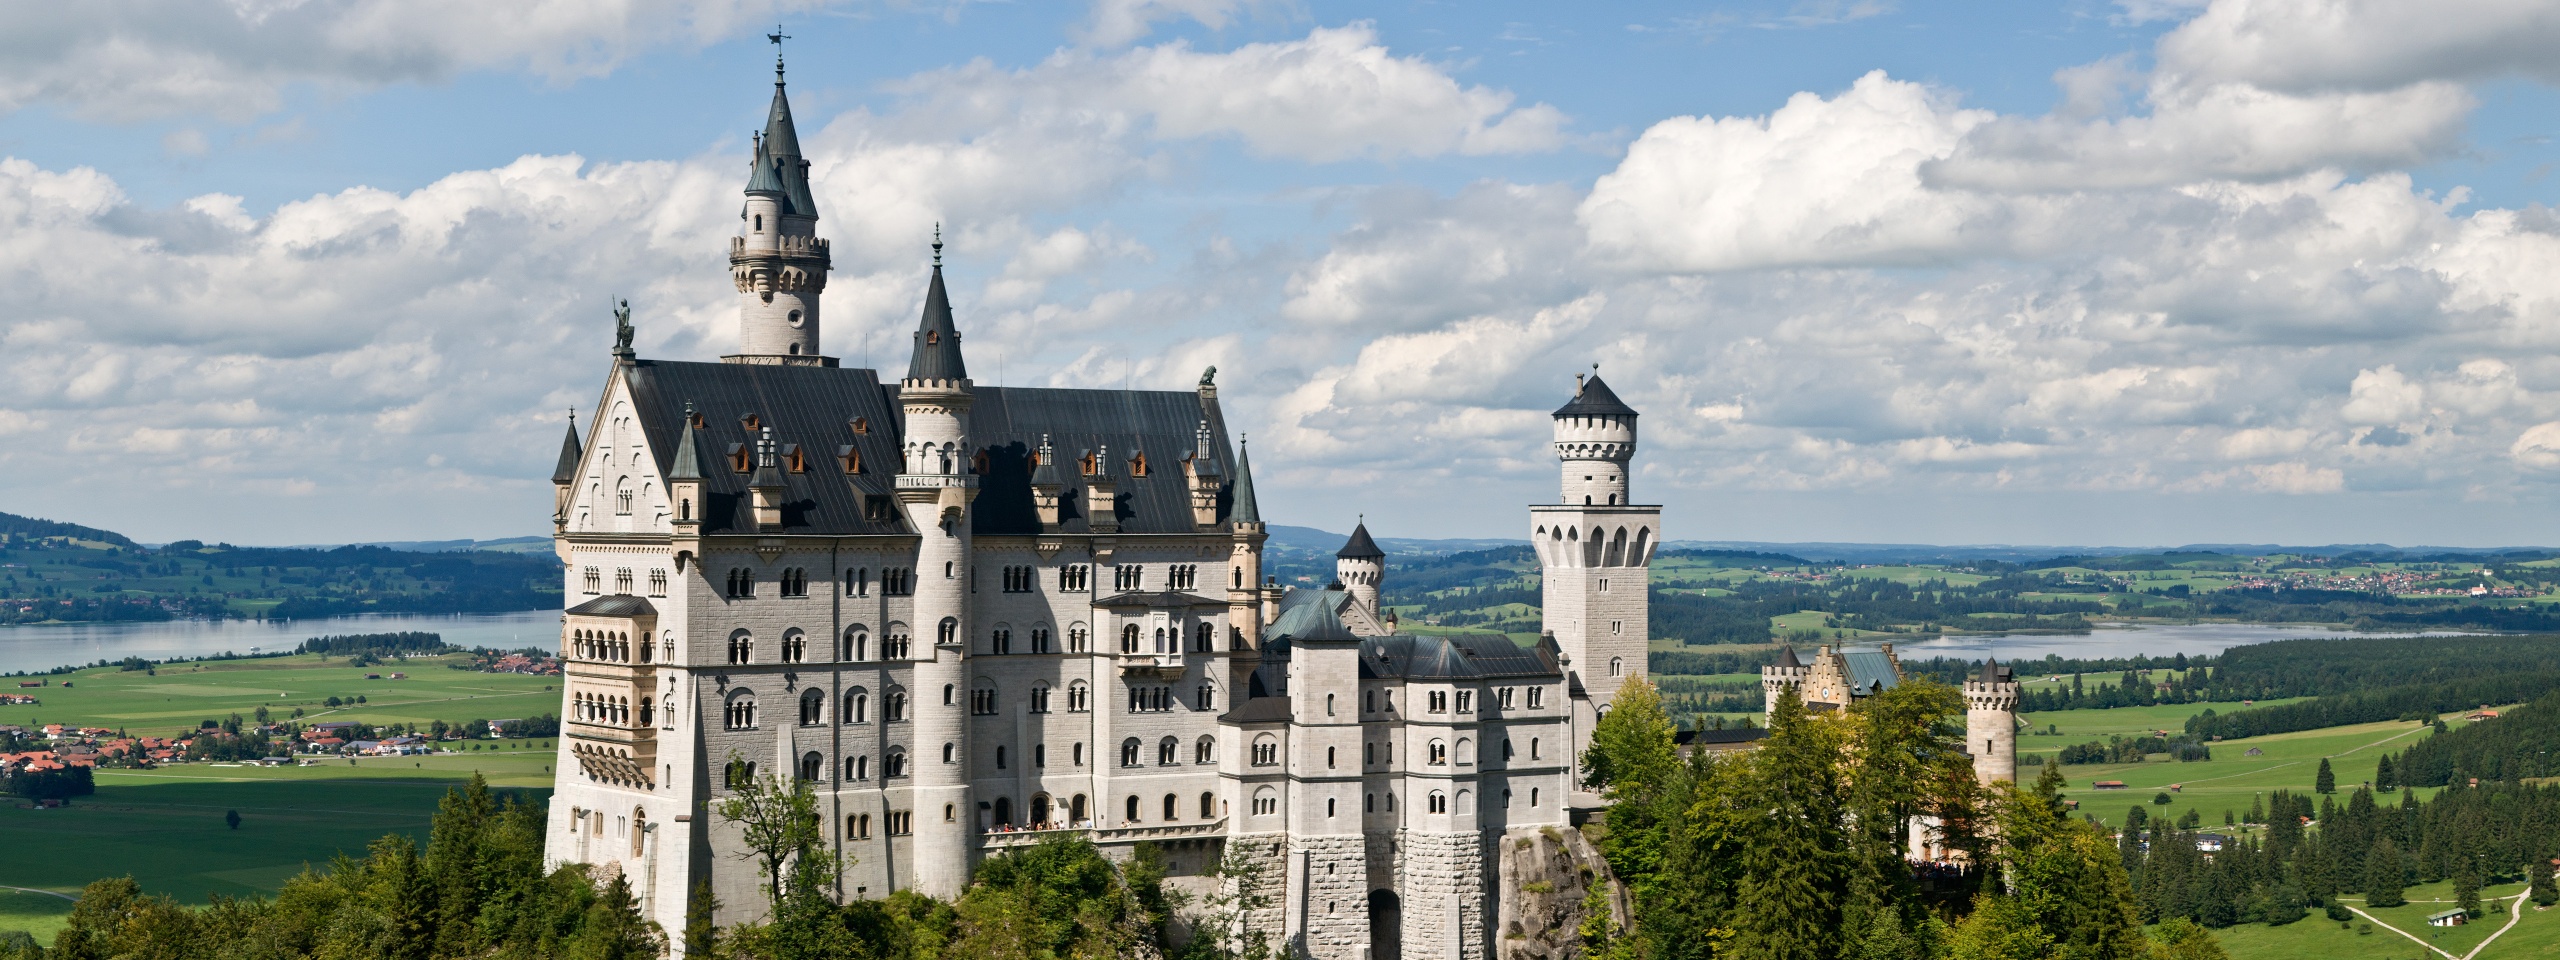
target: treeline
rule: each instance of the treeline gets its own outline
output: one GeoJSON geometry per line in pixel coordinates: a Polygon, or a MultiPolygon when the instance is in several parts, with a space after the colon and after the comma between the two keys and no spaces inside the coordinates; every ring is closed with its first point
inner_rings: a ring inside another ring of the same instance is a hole
{"type": "Polygon", "coordinates": [[[2029,630],[2082,632],[2088,629],[2085,617],[2106,612],[2106,606],[2095,601],[2021,598],[2020,592],[2062,592],[2073,585],[2061,577],[2017,575],[1972,586],[1956,586],[1939,579],[1914,585],[1878,578],[1845,578],[1822,584],[1791,580],[1754,580],[1731,585],[1728,597],[1656,590],[1651,593],[1650,630],[1656,636],[1682,639],[1686,644],[1767,643],[1772,618],[1808,611],[1826,613],[1825,629],[1883,631],[1906,625],[1985,631],[2029,630]]]}
{"type": "Polygon", "coordinates": [[[1650,684],[1640,679],[1621,687],[1585,754],[1591,781],[1611,802],[1598,844],[1611,872],[1627,886],[1633,916],[1620,916],[1596,881],[1581,910],[1582,954],[1589,957],[1706,960],[1735,957],[1924,960],[2005,957],[2066,957],[2084,960],[2223,957],[2210,935],[2189,921],[2168,924],[2146,938],[2122,862],[2099,828],[2067,815],[2053,766],[2032,788],[1977,786],[1952,721],[1965,709],[1956,690],[1921,678],[1863,699],[1847,711],[1810,715],[1792,692],[1782,694],[1758,749],[1738,754],[1676,753],[1670,719],[1650,684]],[[1916,868],[1905,859],[1903,828],[1917,817],[1932,818],[1948,859],[1916,868]]]}
{"type": "Polygon", "coordinates": [[[93,795],[95,791],[93,770],[85,766],[69,766],[62,769],[45,771],[23,770],[0,776],[0,795],[13,796],[32,801],[65,800],[73,797],[93,795]]]}
{"type": "Polygon", "coordinates": [[[2432,736],[2403,749],[2395,762],[2389,755],[2378,761],[2377,785],[2438,786],[2466,782],[2475,777],[2485,781],[2508,781],[2555,776],[2560,767],[2549,751],[2560,742],[2560,693],[2550,693],[2495,720],[2486,720],[2432,736]]]}
{"type": "Polygon", "coordinates": [[[2211,760],[2210,747],[2186,738],[2171,739],[2148,735],[2132,737],[2114,735],[2104,742],[2096,741],[2063,747],[2057,754],[2056,762],[2063,765],[2141,763],[2151,754],[2168,754],[2174,761],[2189,762],[2211,760]]]}
{"type": "Polygon", "coordinates": [[[436,654],[458,649],[444,643],[438,633],[410,631],[406,632],[321,636],[307,639],[297,646],[295,653],[345,656],[370,653],[383,655],[400,654],[436,654]]]}
{"type": "Polygon", "coordinates": [[[2404,638],[2360,637],[2304,638],[2227,648],[2214,663],[2210,685],[2215,699],[2238,700],[2330,695],[2358,690],[2523,673],[2560,673],[2560,637],[2547,635],[2404,638]]]}
{"type": "Polygon", "coordinates": [[[2381,802],[2373,791],[2358,788],[2343,802],[2323,796],[2315,814],[2309,797],[2277,791],[2272,798],[2263,837],[2224,837],[2220,850],[2208,857],[2199,847],[2200,833],[2159,823],[2138,806],[2129,811],[2117,844],[2147,922],[2186,918],[2209,928],[2244,923],[2286,924],[2319,907],[2333,920],[2351,919],[2339,898],[2359,898],[2373,906],[2400,906],[2407,885],[2451,880],[2456,903],[2476,917],[2484,911],[2479,889],[2490,883],[2529,879],[2534,901],[2546,905],[2560,901],[2560,889],[2552,885],[2550,860],[2560,853],[2560,789],[2536,785],[2484,782],[2478,789],[2456,784],[2423,803],[2404,791],[2395,805],[2381,802]],[[2306,829],[2305,818],[2315,819],[2318,829],[2306,829]]]}
{"type": "Polygon", "coordinates": [[[2560,688],[2560,672],[2539,672],[2501,676],[2484,676],[2439,683],[2425,683],[2346,692],[2287,704],[2223,713],[2207,708],[2185,721],[2185,732],[2198,740],[2233,739],[2343,725],[2406,719],[2432,720],[2442,712],[2474,709],[2483,705],[2531,701],[2560,688]]]}
{"type": "Polygon", "coordinates": [[[1269,946],[1239,932],[1236,911],[1193,910],[1196,934],[1176,948],[1169,933],[1171,912],[1183,899],[1164,885],[1161,856],[1144,843],[1126,863],[1113,862],[1087,841],[1062,837],[985,860],[958,901],[944,903],[904,890],[881,900],[834,901],[835,856],[824,853],[807,788],[764,778],[757,793],[781,819],[750,813],[744,819],[781,831],[768,872],[771,903],[766,920],[721,926],[719,902],[697,887],[683,927],[670,931],[644,919],[624,876],[597,877],[577,863],[545,871],[542,806],[494,796],[476,775],[469,787],[449,792],[440,805],[423,851],[405,835],[385,836],[361,858],[346,857],[291,879],[273,899],[216,897],[208,908],[192,908],[144,892],[129,878],[97,881],[87,888],[48,950],[24,938],[0,948],[9,960],[230,960],[234,958],[395,958],[413,960],[658,960],[676,939],[695,960],[936,960],[963,957],[1155,957],[1167,960],[1240,960],[1275,956],[1269,946]]]}

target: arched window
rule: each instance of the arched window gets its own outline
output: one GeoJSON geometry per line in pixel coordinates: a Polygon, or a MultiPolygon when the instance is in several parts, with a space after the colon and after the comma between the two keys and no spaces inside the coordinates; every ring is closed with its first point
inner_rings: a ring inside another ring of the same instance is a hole
{"type": "Polygon", "coordinates": [[[1251,814],[1258,816],[1266,816],[1278,814],[1277,793],[1273,787],[1264,786],[1257,789],[1252,799],[1251,814]]]}
{"type": "Polygon", "coordinates": [[[1071,683],[1069,691],[1069,711],[1073,713],[1089,712],[1091,706],[1090,693],[1089,688],[1084,681],[1078,680],[1071,683]]]}
{"type": "Polygon", "coordinates": [[[1446,813],[1448,809],[1446,797],[1441,791],[1432,791],[1428,796],[1428,813],[1446,813]]]}
{"type": "Polygon", "coordinates": [[[1448,761],[1446,741],[1435,739],[1429,742],[1427,763],[1431,765],[1446,765],[1448,761]]]}
{"type": "MultiPolygon", "coordinates": [[[[803,727],[824,724],[824,707],[826,700],[823,691],[812,688],[803,693],[800,699],[800,723],[803,727]]],[[[804,779],[817,779],[812,776],[804,779]]]]}
{"type": "Polygon", "coordinates": [[[1204,820],[1214,819],[1216,815],[1216,807],[1214,793],[1205,791],[1199,795],[1199,817],[1204,820]]]}
{"type": "Polygon", "coordinates": [[[903,722],[907,719],[906,714],[907,697],[902,688],[892,688],[886,695],[884,706],[883,721],[892,723],[903,722]]]}
{"type": "Polygon", "coordinates": [[[1140,652],[1141,630],[1139,625],[1132,623],[1124,626],[1122,633],[1121,652],[1125,654],[1134,654],[1140,652]]]}
{"type": "Polygon", "coordinates": [[[1193,649],[1197,652],[1212,652],[1214,641],[1214,626],[1207,622],[1202,622],[1195,625],[1194,632],[1194,644],[1193,649]]]}
{"type": "Polygon", "coordinates": [[[653,698],[644,696],[641,701],[639,724],[644,727],[652,725],[654,721],[654,703],[653,698]]]}
{"type": "Polygon", "coordinates": [[[1614,657],[1610,659],[1609,668],[1609,675],[1614,677],[1622,675],[1624,667],[1624,660],[1620,657],[1614,657]]]}
{"type": "Polygon", "coordinates": [[[1253,744],[1251,758],[1252,763],[1257,766],[1269,766],[1277,764],[1277,739],[1271,735],[1265,734],[1258,737],[1253,744]]]}
{"type": "Polygon", "coordinates": [[[905,749],[898,747],[893,747],[887,753],[884,763],[884,777],[890,779],[904,778],[907,774],[907,759],[905,749]]]}
{"type": "Polygon", "coordinates": [[[839,659],[847,661],[864,661],[869,659],[867,628],[857,625],[846,630],[843,637],[839,659]]]}
{"type": "Polygon", "coordinates": [[[994,655],[1010,655],[1011,629],[1009,625],[1000,623],[989,632],[989,654],[994,655]]]}
{"type": "Polygon", "coordinates": [[[1457,743],[1457,764],[1462,765],[1471,765],[1475,763],[1475,753],[1472,739],[1461,737],[1457,743]]]}
{"type": "Polygon", "coordinates": [[[1007,769],[1007,747],[1002,744],[996,745],[994,756],[995,768],[999,770],[1007,769]]]}
{"type": "Polygon", "coordinates": [[[1068,632],[1069,652],[1077,653],[1088,652],[1088,630],[1085,624],[1079,622],[1071,624],[1068,632]]]}
{"type": "Polygon", "coordinates": [[[845,770],[843,779],[847,781],[867,781],[869,777],[868,756],[856,756],[847,758],[845,762],[845,770]]]}
{"type": "Polygon", "coordinates": [[[825,765],[822,754],[812,751],[804,754],[800,761],[798,773],[799,779],[806,781],[819,781],[824,779],[825,765]]]}
{"type": "Polygon", "coordinates": [[[1035,654],[1046,654],[1054,652],[1052,648],[1052,635],[1049,626],[1044,623],[1034,625],[1031,632],[1031,652],[1035,654]]]}
{"type": "Polygon", "coordinates": [[[847,692],[843,709],[841,715],[846,723],[853,724],[868,723],[869,694],[866,688],[856,687],[847,692]]]}
{"type": "Polygon", "coordinates": [[[956,743],[946,742],[942,747],[942,762],[946,764],[954,764],[958,762],[958,757],[956,751],[956,743]]]}
{"type": "Polygon", "coordinates": [[[1178,762],[1178,752],[1179,746],[1178,739],[1173,736],[1166,736],[1159,741],[1157,753],[1157,764],[1170,767],[1178,762]]]}
{"type": "Polygon", "coordinates": [[[1140,763],[1141,742],[1138,738],[1132,737],[1124,740],[1121,746],[1121,767],[1137,767],[1140,763]]]}
{"type": "Polygon", "coordinates": [[[937,627],[937,644],[950,644],[956,641],[959,623],[955,618],[944,618],[937,627]]]}
{"type": "Polygon", "coordinates": [[[1333,818],[1336,814],[1336,800],[1333,798],[1327,798],[1325,802],[1326,804],[1326,818],[1333,818]]]}
{"type": "Polygon", "coordinates": [[[1540,805],[1540,792],[1539,788],[1533,787],[1530,794],[1530,800],[1529,805],[1534,808],[1540,805]]]}
{"type": "Polygon", "coordinates": [[[1050,712],[1051,689],[1046,681],[1036,681],[1032,689],[1028,706],[1028,712],[1036,714],[1045,714],[1050,712]]]}
{"type": "Polygon", "coordinates": [[[1533,737],[1530,742],[1530,758],[1533,760],[1541,759],[1540,739],[1533,737]]]}
{"type": "Polygon", "coordinates": [[[1088,804],[1086,795],[1078,794],[1072,797],[1069,804],[1069,814],[1071,821],[1081,823],[1088,819],[1088,804]]]}
{"type": "Polygon", "coordinates": [[[1137,796],[1133,795],[1126,798],[1125,803],[1125,814],[1124,821],[1130,823],[1141,822],[1141,803],[1137,796]]]}
{"type": "Polygon", "coordinates": [[[942,692],[942,704],[947,706],[956,704],[956,685],[952,684],[944,684],[942,692]]]}
{"type": "Polygon", "coordinates": [[[751,692],[740,690],[731,695],[725,704],[724,727],[731,730],[744,730],[753,729],[757,727],[756,702],[751,692]]]}
{"type": "Polygon", "coordinates": [[[974,681],[970,694],[970,714],[982,716],[997,714],[998,693],[993,680],[982,677],[974,681]]]}
{"type": "Polygon", "coordinates": [[[1215,762],[1215,747],[1216,741],[1214,736],[1205,735],[1198,738],[1195,742],[1195,755],[1194,762],[1200,764],[1206,764],[1215,762]]]}
{"type": "Polygon", "coordinates": [[[1168,822],[1178,820],[1178,800],[1176,794],[1168,793],[1163,796],[1162,801],[1163,819],[1168,822]]]}

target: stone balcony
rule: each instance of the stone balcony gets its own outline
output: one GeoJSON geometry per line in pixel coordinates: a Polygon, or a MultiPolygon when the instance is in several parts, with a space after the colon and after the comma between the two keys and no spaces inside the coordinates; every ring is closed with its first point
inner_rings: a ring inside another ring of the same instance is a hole
{"type": "Polygon", "coordinates": [[[1006,850],[1027,848],[1053,836],[1080,836],[1097,844],[1131,843],[1151,841],[1218,839],[1227,835],[1227,819],[1222,817],[1213,821],[1156,825],[1144,824],[1115,827],[1065,827],[1045,830],[1019,829],[1008,832],[987,832],[980,835],[981,846],[988,850],[1006,850]]]}

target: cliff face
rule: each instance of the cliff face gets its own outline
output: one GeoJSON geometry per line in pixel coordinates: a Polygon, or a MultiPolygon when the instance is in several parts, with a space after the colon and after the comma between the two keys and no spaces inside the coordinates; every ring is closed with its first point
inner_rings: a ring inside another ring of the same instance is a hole
{"type": "Polygon", "coordinates": [[[1568,827],[1511,831],[1500,840],[1498,872],[1499,933],[1495,942],[1496,960],[1579,960],[1585,955],[1579,931],[1590,913],[1586,904],[1595,885],[1616,929],[1624,929],[1632,916],[1626,889],[1617,881],[1599,852],[1579,831],[1568,827]]]}

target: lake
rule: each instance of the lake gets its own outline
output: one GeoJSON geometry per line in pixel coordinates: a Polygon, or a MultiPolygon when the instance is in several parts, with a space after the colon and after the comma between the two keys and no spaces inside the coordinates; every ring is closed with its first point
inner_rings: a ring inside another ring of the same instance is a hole
{"type": "Polygon", "coordinates": [[[2003,661],[2033,660],[2052,655],[2068,658],[2100,659],[2147,655],[2160,656],[2217,654],[2227,647],[2295,638],[2403,637],[2479,635],[2490,631],[2393,631],[2362,632],[2335,630],[2316,625],[2283,625],[2224,623],[2198,623],[2131,626],[2103,625],[2086,635],[1955,636],[1909,642],[1895,641],[1896,652],[1906,661],[1938,657],[1976,659],[1991,656],[2003,661]]]}
{"type": "Polygon", "coordinates": [[[292,649],[304,640],[315,636],[416,631],[439,633],[447,644],[515,650],[523,647],[556,648],[561,614],[555,609],[498,614],[470,615],[381,615],[289,621],[237,620],[189,620],[125,623],[89,623],[0,626],[0,672],[24,672],[136,656],[155,661],[206,656],[228,652],[244,654],[292,649]]]}

